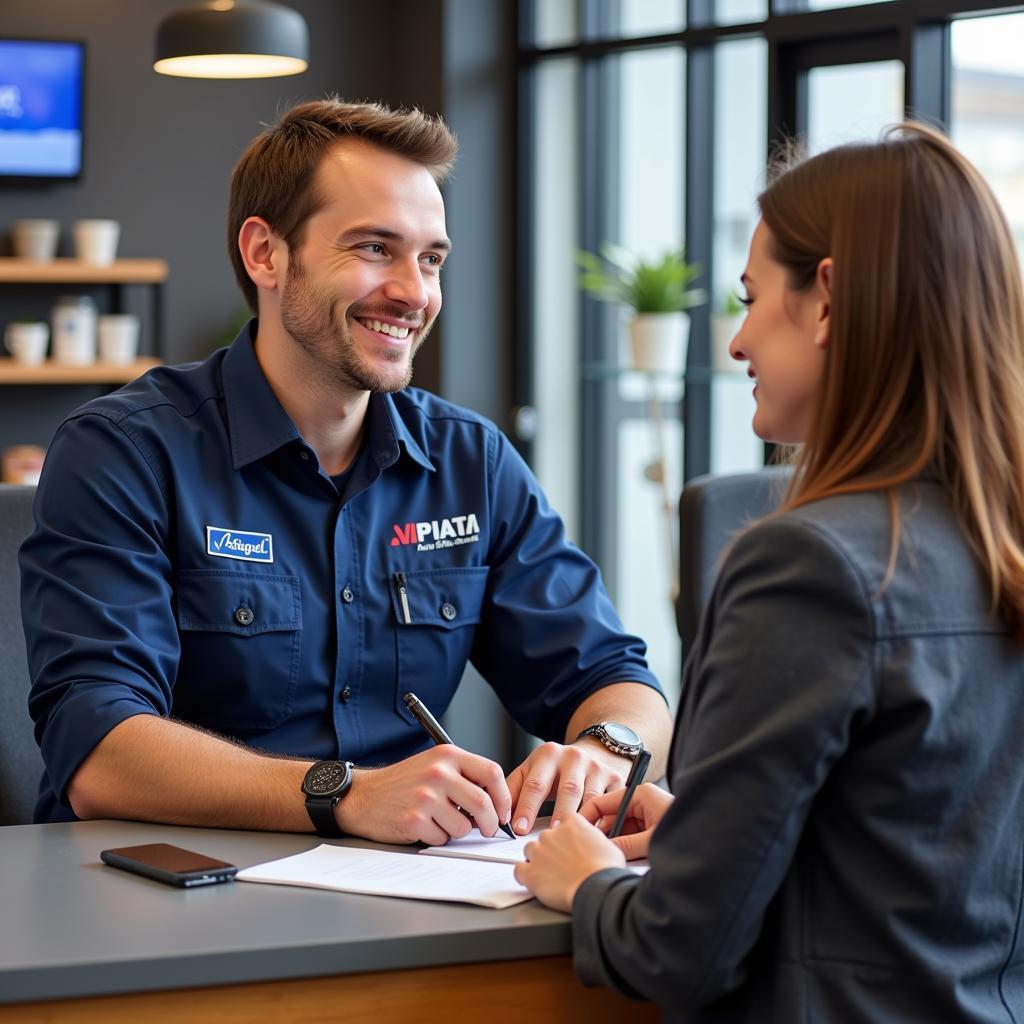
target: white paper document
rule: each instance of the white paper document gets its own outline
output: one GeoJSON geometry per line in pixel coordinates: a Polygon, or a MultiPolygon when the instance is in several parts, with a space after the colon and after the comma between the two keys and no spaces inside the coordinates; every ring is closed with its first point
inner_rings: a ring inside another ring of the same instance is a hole
{"type": "Polygon", "coordinates": [[[499,831],[493,838],[484,837],[477,828],[473,828],[464,838],[451,838],[445,845],[425,847],[418,852],[425,855],[514,864],[525,860],[524,849],[526,844],[535,840],[538,832],[511,839],[499,831]]]}
{"type": "MultiPolygon", "coordinates": [[[[545,819],[543,824],[528,835],[510,839],[499,831],[491,838],[484,837],[475,827],[464,838],[452,838],[444,845],[427,847],[419,851],[422,855],[509,864],[514,864],[525,861],[524,847],[548,827],[549,819],[545,819]]],[[[649,868],[648,860],[637,860],[627,863],[627,867],[639,874],[645,873],[649,868]]]]}
{"type": "Polygon", "coordinates": [[[324,844],[304,853],[254,866],[238,872],[236,879],[243,881],[290,885],[383,896],[462,902],[499,909],[532,899],[530,892],[515,881],[510,864],[425,859],[411,854],[333,846],[324,844]]]}

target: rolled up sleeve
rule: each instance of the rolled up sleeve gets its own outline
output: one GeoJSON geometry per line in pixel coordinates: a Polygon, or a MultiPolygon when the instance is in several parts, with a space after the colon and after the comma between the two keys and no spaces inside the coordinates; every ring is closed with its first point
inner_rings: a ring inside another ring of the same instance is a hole
{"type": "Polygon", "coordinates": [[[85,414],[64,423],[49,448],[34,507],[35,528],[20,551],[22,613],[32,685],[28,703],[49,780],[57,799],[66,806],[68,785],[84,759],[113,727],[136,714],[168,715],[180,647],[173,612],[170,563],[166,551],[169,530],[164,489],[147,456],[117,423],[100,414],[85,414]]]}

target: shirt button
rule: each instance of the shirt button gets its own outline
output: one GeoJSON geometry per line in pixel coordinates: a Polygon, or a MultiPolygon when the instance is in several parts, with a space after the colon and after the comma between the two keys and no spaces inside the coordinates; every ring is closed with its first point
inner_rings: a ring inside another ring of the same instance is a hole
{"type": "Polygon", "coordinates": [[[254,620],[255,616],[253,610],[245,604],[236,609],[234,616],[236,622],[242,626],[249,626],[254,620]]]}
{"type": "Polygon", "coordinates": [[[447,621],[451,621],[455,619],[457,614],[456,608],[451,603],[445,602],[441,607],[441,614],[447,621]]]}
{"type": "Polygon", "coordinates": [[[350,700],[352,695],[350,687],[347,686],[343,688],[340,694],[340,699],[342,703],[348,703],[350,700]]]}
{"type": "Polygon", "coordinates": [[[305,461],[308,461],[310,457],[309,451],[305,449],[301,449],[299,454],[301,459],[305,461]]]}
{"type": "Polygon", "coordinates": [[[342,600],[346,603],[352,603],[354,599],[354,594],[352,590],[349,586],[346,586],[341,593],[342,600]]]}

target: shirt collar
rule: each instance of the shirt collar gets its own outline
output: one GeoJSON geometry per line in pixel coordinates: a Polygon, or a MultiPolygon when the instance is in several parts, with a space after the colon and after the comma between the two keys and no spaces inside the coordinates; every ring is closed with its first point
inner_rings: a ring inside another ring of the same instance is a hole
{"type": "Polygon", "coordinates": [[[260,459],[287,444],[301,439],[301,435],[273,392],[256,358],[254,339],[257,321],[253,318],[240,332],[224,357],[222,379],[231,442],[233,466],[236,470],[260,459]]]}
{"type": "MultiPolygon", "coordinates": [[[[232,450],[233,466],[236,470],[260,459],[287,444],[302,440],[300,433],[276,397],[257,360],[254,343],[257,321],[253,318],[240,332],[226,354],[222,367],[222,377],[232,450]]],[[[367,414],[366,443],[375,462],[383,469],[395,463],[403,451],[426,470],[434,471],[435,467],[403,420],[390,394],[371,394],[367,414]]]]}
{"type": "Polygon", "coordinates": [[[371,394],[369,410],[370,443],[375,444],[374,456],[382,469],[394,463],[402,450],[419,465],[430,471],[435,471],[435,466],[411,432],[402,417],[391,394],[371,394]],[[388,439],[390,443],[390,453],[388,449],[388,439]]]}

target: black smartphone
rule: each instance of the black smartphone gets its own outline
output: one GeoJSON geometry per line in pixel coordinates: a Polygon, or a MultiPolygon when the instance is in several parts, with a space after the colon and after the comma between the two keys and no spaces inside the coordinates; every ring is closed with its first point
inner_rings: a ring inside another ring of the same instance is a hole
{"type": "Polygon", "coordinates": [[[234,865],[175,846],[163,843],[155,843],[101,851],[101,860],[108,865],[135,873],[178,887],[191,887],[232,881],[238,869],[234,865]]]}

